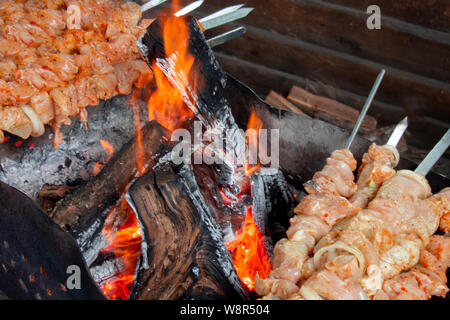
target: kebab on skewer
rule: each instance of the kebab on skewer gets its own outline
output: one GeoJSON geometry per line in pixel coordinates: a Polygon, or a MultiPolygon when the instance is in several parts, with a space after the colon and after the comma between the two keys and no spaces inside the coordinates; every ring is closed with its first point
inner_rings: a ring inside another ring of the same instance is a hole
{"type": "Polygon", "coordinates": [[[2,0],[0,4],[0,131],[7,131],[24,139],[30,136],[39,136],[44,134],[44,124],[51,124],[55,129],[55,145],[59,144],[62,137],[59,132],[61,125],[70,123],[70,116],[77,116],[86,121],[87,114],[85,107],[89,105],[97,105],[100,99],[107,99],[118,94],[129,94],[133,84],[139,87],[146,85],[152,80],[152,72],[140,57],[136,44],[137,39],[150,21],[143,20],[140,25],[141,15],[140,7],[132,2],[126,3],[100,0],[82,1],[14,1],[2,0]]]}
{"type": "Polygon", "coordinates": [[[322,171],[316,173],[306,189],[309,194],[300,203],[295,210],[296,216],[291,219],[291,225],[287,232],[288,238],[280,240],[274,247],[273,269],[267,279],[260,279],[257,274],[255,282],[256,293],[261,296],[276,296],[283,299],[298,291],[297,283],[301,277],[304,264],[317,241],[331,230],[334,223],[339,220],[357,213],[358,209],[351,204],[342,194],[351,197],[356,190],[354,182],[353,172],[356,167],[356,162],[349,150],[336,150],[327,160],[327,164],[322,171]],[[344,182],[343,186],[337,187],[335,181],[344,182]]]}
{"type": "MultiPolygon", "coordinates": [[[[423,200],[431,192],[426,179],[420,174],[421,168],[431,169],[426,158],[415,172],[401,170],[392,178],[385,182],[367,209],[335,227],[333,231],[319,241],[315,249],[314,262],[317,271],[303,283],[299,293],[291,296],[312,299],[358,299],[370,297],[396,297],[392,288],[397,288],[400,283],[415,284],[416,293],[420,288],[422,296],[443,295],[447,292],[445,272],[448,265],[449,247],[448,238],[430,236],[437,230],[441,217],[450,211],[450,188],[444,189],[439,193],[423,200]],[[399,275],[401,271],[408,270],[419,262],[420,256],[420,263],[408,274],[399,275]]],[[[440,155],[448,146],[450,139],[444,137],[438,145],[446,141],[440,151],[440,155]]],[[[439,158],[431,155],[436,148],[429,155],[434,162],[439,158]]]]}
{"type": "Polygon", "coordinates": [[[434,235],[430,237],[430,241],[427,247],[421,250],[418,264],[413,267],[410,271],[401,273],[390,279],[384,281],[382,288],[373,297],[374,300],[425,300],[429,299],[433,296],[439,296],[444,297],[448,291],[447,284],[446,270],[450,265],[450,238],[438,235],[434,235]]]}
{"type": "Polygon", "coordinates": [[[357,192],[352,196],[350,200],[352,204],[361,208],[362,209],[366,207],[369,202],[373,199],[380,185],[388,178],[395,174],[394,168],[396,167],[399,161],[399,154],[396,147],[399,141],[407,127],[408,123],[406,117],[396,126],[386,145],[382,146],[379,146],[374,143],[370,146],[368,152],[362,156],[362,163],[359,169],[357,185],[357,192]]]}
{"type": "MultiPolygon", "coordinates": [[[[313,180],[307,183],[306,189],[310,195],[305,197],[295,209],[296,216],[291,219],[291,225],[287,232],[288,238],[282,240],[275,246],[274,255],[274,268],[268,280],[258,279],[259,295],[266,295],[270,292],[272,297],[275,293],[282,296],[286,297],[286,292],[280,292],[277,286],[273,284],[272,278],[283,279],[279,285],[288,285],[285,280],[289,280],[291,291],[297,290],[292,284],[296,284],[300,280],[308,277],[314,269],[313,259],[308,257],[317,241],[330,231],[336,223],[348,217],[354,216],[370,198],[384,180],[392,175],[393,167],[398,161],[395,146],[379,146],[372,144],[368,152],[363,156],[364,160],[359,172],[358,186],[362,188],[355,192],[352,172],[357,165],[349,150],[340,150],[333,152],[332,156],[327,159],[327,164],[321,172],[315,174],[313,180]],[[348,189],[336,188],[335,182],[344,182],[348,189]],[[356,205],[350,201],[356,196],[361,204],[356,205]],[[273,290],[269,290],[267,285],[272,285],[273,290]],[[338,162],[344,160],[347,166],[338,162]],[[342,173],[337,176],[338,168],[342,173]],[[335,165],[331,170],[330,165],[335,165]],[[347,180],[343,179],[344,175],[347,180]]],[[[404,120],[396,127],[402,130],[395,130],[390,140],[390,144],[397,144],[406,127],[404,120]]]]}
{"type": "MultiPolygon", "coordinates": [[[[288,239],[283,239],[276,244],[274,250],[273,270],[267,279],[256,278],[256,290],[258,294],[269,298],[275,295],[282,298],[298,290],[296,284],[311,268],[311,261],[307,260],[314,246],[319,239],[330,231],[337,222],[347,217],[355,215],[360,209],[352,204],[348,199],[352,197],[357,190],[357,186],[354,182],[353,172],[356,167],[356,161],[348,148],[335,151],[326,161],[325,167],[319,172],[315,173],[311,181],[305,183],[305,189],[309,195],[305,197],[295,209],[296,216],[291,219],[291,225],[287,232],[288,239]]],[[[390,148],[383,148],[383,152],[378,152],[379,147],[374,145],[370,148],[375,150],[369,155],[365,155],[366,160],[360,171],[364,179],[370,176],[370,170],[378,170],[382,165],[395,164],[395,156],[389,153],[390,148]],[[383,156],[388,158],[383,160],[383,156]]],[[[383,69],[376,81],[364,106],[347,145],[349,149],[358,130],[384,75],[383,69]]],[[[394,131],[392,144],[396,144],[405,130],[406,125],[402,122],[402,129],[394,131]]],[[[369,196],[368,191],[358,197],[358,199],[369,196]]]]}
{"type": "MultiPolygon", "coordinates": [[[[373,299],[428,299],[432,296],[439,296],[444,297],[448,291],[446,273],[448,267],[450,267],[450,238],[447,236],[434,235],[427,237],[437,231],[439,224],[442,228],[443,222],[450,214],[450,188],[446,188],[439,193],[423,201],[419,202],[415,209],[416,217],[410,220],[401,231],[406,233],[411,232],[416,233],[421,239],[423,243],[420,254],[419,263],[415,266],[410,271],[396,275],[390,279],[386,280],[383,284],[382,290],[378,290],[373,299]],[[423,228],[418,227],[421,223],[425,225],[423,228]]],[[[430,171],[433,166],[446,150],[450,144],[450,129],[446,133],[442,138],[434,147],[427,156],[416,169],[417,173],[425,175],[430,171]]]]}
{"type": "Polygon", "coordinates": [[[305,299],[365,299],[379,296],[385,282],[416,265],[423,250],[430,241],[430,237],[436,230],[441,214],[449,209],[450,190],[444,190],[440,193],[427,199],[421,199],[430,189],[419,174],[413,175],[411,171],[401,170],[381,188],[374,201],[369,204],[369,209],[363,210],[359,214],[342,225],[338,225],[331,233],[319,241],[315,249],[314,261],[316,271],[303,283],[299,292],[305,299]],[[403,197],[399,199],[394,191],[400,189],[403,197]]]}

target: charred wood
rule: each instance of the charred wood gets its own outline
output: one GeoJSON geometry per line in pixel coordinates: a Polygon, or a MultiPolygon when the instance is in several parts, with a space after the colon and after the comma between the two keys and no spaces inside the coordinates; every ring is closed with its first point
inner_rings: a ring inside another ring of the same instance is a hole
{"type": "Polygon", "coordinates": [[[137,180],[130,190],[130,195],[138,214],[140,220],[144,227],[144,233],[147,244],[148,266],[145,266],[145,261],[141,261],[136,284],[132,294],[132,298],[139,299],[228,299],[245,298],[246,294],[236,274],[229,254],[224,244],[222,236],[213,214],[204,201],[191,168],[187,166],[181,168],[176,171],[167,163],[146,174],[137,180]]]}
{"type": "Polygon", "coordinates": [[[76,238],[83,250],[88,244],[88,240],[93,238],[93,234],[100,231],[104,223],[107,213],[116,205],[118,201],[126,191],[130,183],[135,179],[139,172],[138,167],[138,161],[145,160],[145,164],[149,166],[153,165],[156,158],[168,150],[168,143],[162,137],[168,135],[165,129],[155,122],[149,122],[142,130],[142,145],[140,146],[137,137],[133,138],[119,153],[115,155],[100,173],[95,178],[66,196],[64,199],[57,203],[50,215],[59,225],[67,229],[76,238]]]}
{"type": "MultiPolygon", "coordinates": [[[[244,137],[232,114],[229,101],[225,98],[228,75],[222,70],[195,19],[188,16],[187,20],[190,32],[189,43],[189,52],[194,56],[195,60],[192,70],[188,76],[188,88],[197,88],[196,94],[190,93],[191,102],[195,100],[195,105],[190,107],[194,109],[195,118],[201,121],[206,130],[220,130],[227,133],[227,139],[223,136],[223,145],[229,150],[233,151],[232,157],[236,158],[238,164],[243,165],[244,161],[241,151],[245,143],[244,137]]],[[[162,28],[164,21],[169,17],[161,16],[148,27],[147,32],[142,38],[139,46],[143,55],[150,66],[156,65],[164,72],[166,77],[173,85],[177,85],[170,73],[170,57],[166,57],[162,28]]],[[[220,184],[226,186],[233,186],[235,182],[233,178],[234,168],[226,165],[216,165],[220,184]]]]}
{"type": "Polygon", "coordinates": [[[267,251],[271,254],[273,250],[273,244],[282,238],[286,237],[286,231],[289,226],[290,213],[295,206],[296,202],[285,178],[282,172],[275,169],[261,168],[261,171],[256,173],[251,176],[251,191],[253,202],[252,207],[253,217],[255,222],[258,226],[264,236],[267,251]]]}

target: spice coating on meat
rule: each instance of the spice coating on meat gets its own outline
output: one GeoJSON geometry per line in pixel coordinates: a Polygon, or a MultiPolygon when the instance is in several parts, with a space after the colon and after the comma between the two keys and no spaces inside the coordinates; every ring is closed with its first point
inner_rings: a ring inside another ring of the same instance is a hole
{"type": "Polygon", "coordinates": [[[42,131],[28,128],[40,128],[46,124],[52,125],[55,131],[54,146],[58,147],[62,137],[58,129],[64,124],[70,124],[70,116],[77,116],[85,121],[87,115],[85,107],[98,105],[100,99],[108,99],[118,94],[130,94],[133,86],[143,87],[152,81],[153,75],[150,69],[140,56],[136,44],[137,39],[149,24],[149,20],[143,20],[140,26],[141,14],[140,6],[132,2],[101,0],[80,1],[76,0],[66,1],[22,1],[0,0],[0,123],[1,135],[6,131],[26,139],[32,134],[37,135],[42,131]],[[20,111],[25,106],[26,113],[20,111]]]}
{"type": "MultiPolygon", "coordinates": [[[[273,269],[267,279],[257,279],[257,294],[264,295],[263,299],[428,299],[432,296],[444,296],[448,291],[445,274],[450,262],[450,237],[433,235],[440,225],[445,227],[445,220],[450,211],[450,187],[434,195],[431,194],[431,188],[423,175],[407,170],[395,172],[393,168],[398,160],[395,150],[373,144],[364,156],[357,183],[357,190],[349,197],[344,197],[343,188],[337,188],[335,184],[342,183],[349,187],[350,177],[345,166],[337,166],[332,156],[323,170],[315,175],[305,188],[309,193],[295,209],[296,216],[291,219],[286,239],[282,239],[275,245],[273,269]],[[294,285],[299,288],[296,292],[294,285]]],[[[346,153],[334,152],[341,156],[346,153]]]]}

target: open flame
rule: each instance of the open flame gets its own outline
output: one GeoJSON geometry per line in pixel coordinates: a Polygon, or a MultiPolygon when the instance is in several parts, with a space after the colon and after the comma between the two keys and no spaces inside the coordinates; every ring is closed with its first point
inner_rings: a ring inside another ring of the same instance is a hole
{"type": "MultiPolygon", "coordinates": [[[[100,139],[100,142],[103,148],[107,153],[107,158],[106,163],[108,163],[114,153],[114,147],[108,141],[100,139]]],[[[100,173],[102,165],[104,165],[105,164],[101,162],[97,162],[94,164],[93,171],[94,176],[98,175],[98,173],[100,173]]]]}
{"type": "Polygon", "coordinates": [[[189,28],[184,18],[172,16],[164,17],[163,30],[163,37],[165,49],[165,53],[168,65],[164,66],[155,61],[152,66],[154,77],[157,87],[156,91],[152,94],[148,101],[149,121],[155,120],[170,131],[181,128],[185,120],[194,116],[193,110],[186,105],[186,101],[194,107],[196,102],[191,99],[195,96],[196,88],[188,88],[189,77],[193,69],[195,59],[189,52],[189,28]],[[172,81],[168,81],[169,76],[172,81]],[[190,95],[187,93],[195,93],[190,95]]]}
{"type": "MultiPolygon", "coordinates": [[[[157,89],[152,92],[148,101],[149,122],[154,120],[170,131],[183,127],[186,121],[194,117],[196,93],[199,88],[197,83],[199,72],[195,64],[195,59],[189,52],[189,27],[183,17],[168,16],[163,18],[163,40],[167,59],[161,60],[156,59],[152,66],[157,89]]],[[[232,255],[234,265],[238,275],[245,286],[250,291],[254,291],[256,273],[262,278],[268,277],[271,268],[270,261],[264,242],[264,238],[254,221],[251,207],[247,207],[247,213],[243,229],[237,232],[236,239],[225,244],[232,255]]],[[[126,205],[128,212],[128,218],[124,225],[119,229],[111,243],[105,248],[103,252],[111,252],[124,260],[127,266],[126,272],[103,285],[103,292],[111,299],[127,299],[134,283],[134,273],[140,254],[140,248],[142,237],[134,212],[126,205]]],[[[249,135],[247,139],[249,153],[245,167],[245,174],[247,178],[261,168],[258,159],[259,136],[263,123],[253,111],[248,123],[249,135]]],[[[133,92],[132,103],[136,121],[138,146],[137,157],[139,173],[143,174],[146,161],[142,147],[142,139],[140,129],[139,108],[136,102],[135,92],[133,92]]],[[[221,192],[225,203],[227,199],[226,194],[221,192]]]]}
{"type": "Polygon", "coordinates": [[[140,116],[140,107],[137,101],[136,95],[138,91],[133,90],[131,98],[131,104],[133,111],[135,121],[136,131],[136,139],[137,143],[136,156],[136,165],[138,172],[141,177],[145,173],[146,169],[146,161],[144,149],[142,142],[142,134],[140,116]]]}
{"type": "Polygon", "coordinates": [[[227,243],[226,244],[227,249],[231,252],[233,259],[233,263],[238,276],[249,291],[255,291],[255,279],[257,272],[259,277],[265,278],[269,275],[271,268],[270,259],[269,259],[265,245],[263,236],[254,221],[251,207],[247,207],[247,214],[243,230],[238,232],[235,240],[227,243]]]}
{"type": "MultiPolygon", "coordinates": [[[[271,268],[271,264],[264,241],[264,237],[258,227],[254,220],[251,206],[247,206],[246,218],[242,230],[238,231],[234,240],[226,243],[226,247],[230,251],[237,274],[247,289],[251,292],[255,290],[255,283],[256,273],[261,278],[265,278],[269,275],[271,268]]],[[[248,185],[241,185],[241,192],[239,198],[252,192],[248,180],[251,175],[260,170],[260,163],[258,155],[261,152],[259,143],[260,135],[260,131],[263,127],[263,123],[254,110],[250,116],[247,126],[247,131],[246,140],[248,152],[246,156],[246,162],[244,167],[245,179],[242,181],[248,185]]],[[[227,199],[226,195],[221,191],[225,204],[227,199]]]]}
{"type": "Polygon", "coordinates": [[[133,211],[129,206],[125,199],[123,199],[121,205],[122,214],[127,214],[127,217],[123,225],[120,227],[107,247],[102,250],[102,253],[112,253],[117,257],[121,259],[125,266],[125,267],[122,273],[114,278],[105,282],[102,287],[103,293],[109,298],[113,300],[124,300],[128,299],[133,286],[135,276],[134,275],[141,251],[142,234],[138,224],[138,221],[133,211]]]}
{"type": "Polygon", "coordinates": [[[244,170],[245,174],[247,177],[260,170],[260,165],[258,156],[258,152],[261,152],[259,146],[259,139],[260,131],[263,127],[263,123],[261,119],[257,115],[255,111],[252,111],[247,126],[247,147],[248,153],[244,170]]]}
{"type": "MultiPolygon", "coordinates": [[[[151,95],[148,102],[149,121],[155,120],[161,125],[170,131],[181,128],[186,120],[194,116],[193,107],[195,106],[196,86],[194,82],[193,88],[188,86],[189,80],[196,80],[188,77],[194,75],[194,58],[189,52],[189,28],[184,18],[178,18],[174,16],[163,17],[163,39],[165,47],[165,52],[170,64],[170,71],[155,61],[152,66],[155,81],[157,89],[151,95]],[[171,81],[169,81],[166,73],[170,73],[171,81]],[[191,105],[190,109],[187,104],[191,105]]],[[[129,216],[123,225],[117,232],[107,247],[103,249],[102,253],[109,252],[122,259],[126,266],[125,271],[115,278],[105,282],[102,287],[103,293],[108,297],[115,300],[119,299],[124,300],[129,297],[135,278],[134,274],[141,251],[142,236],[136,216],[124,199],[121,206],[121,211],[129,216]]],[[[136,153],[138,176],[145,174],[147,161],[143,147],[140,119],[140,109],[137,99],[138,91],[133,90],[131,100],[136,126],[137,149],[136,153]]],[[[102,144],[107,151],[107,146],[102,144]]],[[[109,231],[105,228],[105,234],[109,231]]]]}

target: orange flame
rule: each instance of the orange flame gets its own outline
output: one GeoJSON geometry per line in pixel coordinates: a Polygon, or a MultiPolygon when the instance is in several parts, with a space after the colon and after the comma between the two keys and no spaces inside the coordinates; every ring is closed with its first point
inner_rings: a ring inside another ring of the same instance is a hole
{"type": "MultiPolygon", "coordinates": [[[[249,152],[250,153],[254,152],[255,156],[257,157],[259,146],[259,133],[263,126],[263,122],[258,116],[255,111],[252,111],[247,126],[247,134],[248,132],[247,140],[247,144],[249,152]]],[[[260,170],[259,159],[253,159],[253,161],[258,160],[258,164],[254,165],[249,163],[249,155],[248,155],[244,170],[246,176],[250,176],[255,172],[260,170]]]]}
{"type": "Polygon", "coordinates": [[[238,276],[249,291],[255,291],[255,279],[257,272],[260,278],[265,278],[269,275],[271,268],[270,260],[265,246],[263,236],[254,221],[251,207],[247,207],[247,214],[243,230],[238,232],[235,240],[227,243],[226,244],[227,249],[231,252],[233,259],[233,263],[238,276]]]}
{"type": "Polygon", "coordinates": [[[134,274],[141,252],[142,234],[138,224],[138,221],[133,211],[125,200],[122,200],[121,210],[126,210],[127,218],[123,225],[118,230],[109,245],[102,250],[102,253],[108,252],[113,254],[124,262],[125,266],[125,270],[117,277],[103,284],[103,293],[109,298],[115,300],[125,300],[129,297],[134,281],[134,274]]]}
{"type": "MultiPolygon", "coordinates": [[[[103,148],[107,153],[108,154],[106,163],[109,162],[109,161],[114,153],[114,148],[108,141],[100,139],[100,142],[103,148]]],[[[93,171],[94,176],[98,175],[99,172],[100,174],[102,164],[105,164],[101,162],[97,162],[94,164],[93,171]]]]}
{"type": "MultiPolygon", "coordinates": [[[[165,54],[171,62],[174,73],[172,75],[179,87],[175,87],[168,79],[156,62],[153,63],[152,67],[157,88],[148,101],[149,121],[155,120],[170,131],[180,128],[185,120],[194,116],[193,111],[185,105],[185,100],[183,100],[183,92],[189,92],[188,83],[189,77],[194,65],[194,58],[189,52],[189,28],[184,18],[178,18],[174,16],[161,17],[164,21],[163,26],[163,37],[165,48],[165,54]]],[[[196,88],[191,88],[194,93],[196,88]]],[[[190,102],[195,106],[195,101],[190,102]]]]}
{"type": "Polygon", "coordinates": [[[135,121],[136,131],[136,139],[137,143],[136,156],[136,166],[141,177],[146,171],[146,159],[144,149],[142,142],[142,136],[140,120],[140,110],[139,105],[136,100],[136,91],[132,91],[131,104],[133,111],[135,121]]]}
{"type": "MultiPolygon", "coordinates": [[[[149,122],[155,120],[170,131],[180,128],[186,120],[194,116],[193,110],[186,105],[195,106],[196,79],[199,73],[194,66],[195,59],[189,52],[189,28],[184,18],[178,18],[174,16],[160,17],[163,21],[163,40],[165,47],[165,54],[170,62],[171,82],[156,61],[152,65],[153,73],[157,89],[151,95],[148,101],[149,122]],[[189,79],[193,82],[189,88],[189,79]]],[[[127,299],[131,291],[134,280],[134,274],[139,257],[141,253],[140,249],[142,237],[138,222],[133,212],[124,199],[121,209],[126,210],[128,217],[123,226],[119,229],[110,243],[102,252],[111,252],[117,257],[122,258],[126,265],[126,270],[118,277],[103,284],[102,288],[105,295],[112,299],[127,299]]],[[[137,142],[136,157],[136,165],[140,176],[146,172],[146,162],[140,123],[140,109],[136,97],[140,93],[134,90],[131,97],[131,103],[136,124],[136,138],[137,142]]],[[[105,227],[104,233],[111,232],[110,227],[105,227]]],[[[168,137],[162,137],[167,141],[168,137]]]]}
{"type": "Polygon", "coordinates": [[[100,139],[100,142],[103,148],[108,154],[108,160],[106,161],[109,161],[114,153],[114,147],[108,141],[100,139]]]}

